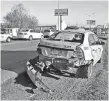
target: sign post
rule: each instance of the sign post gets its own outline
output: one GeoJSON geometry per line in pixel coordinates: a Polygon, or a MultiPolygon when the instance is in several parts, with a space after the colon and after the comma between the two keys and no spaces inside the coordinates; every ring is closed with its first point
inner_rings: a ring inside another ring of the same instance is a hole
{"type": "MultiPolygon", "coordinates": [[[[60,16],[60,30],[62,29],[62,16],[67,16],[68,14],[68,9],[55,9],[55,13],[54,11],[55,15],[56,16],[60,16]]],[[[58,27],[59,28],[59,24],[58,27]]],[[[58,30],[59,30],[59,29],[58,29],[58,30]]]]}
{"type": "Polygon", "coordinates": [[[90,26],[90,30],[91,30],[91,25],[95,25],[95,20],[87,20],[87,25],[89,25],[90,26]]]}

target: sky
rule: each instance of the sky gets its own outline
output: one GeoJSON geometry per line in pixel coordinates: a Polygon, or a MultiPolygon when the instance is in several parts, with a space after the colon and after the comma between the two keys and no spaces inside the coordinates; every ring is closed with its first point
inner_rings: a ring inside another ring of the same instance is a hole
{"type": "MultiPolygon", "coordinates": [[[[90,20],[96,20],[96,25],[104,25],[108,23],[108,1],[66,1],[68,0],[61,1],[59,0],[59,8],[61,9],[68,8],[68,16],[62,16],[62,20],[66,22],[69,25],[76,25],[74,24],[82,25],[86,25],[86,20],[92,19],[90,20]],[[90,19],[88,15],[92,15],[90,17],[90,19]],[[92,14],[93,13],[95,14],[92,14]]],[[[56,2],[56,0],[54,1],[1,1],[1,15],[0,22],[3,22],[3,16],[4,16],[9,12],[10,12],[12,7],[17,4],[22,3],[29,13],[30,14],[36,16],[36,17],[38,20],[40,25],[51,25],[55,24],[55,26],[58,22],[58,17],[56,16],[54,16],[54,9],[57,9],[58,7],[58,0],[56,2]]]]}

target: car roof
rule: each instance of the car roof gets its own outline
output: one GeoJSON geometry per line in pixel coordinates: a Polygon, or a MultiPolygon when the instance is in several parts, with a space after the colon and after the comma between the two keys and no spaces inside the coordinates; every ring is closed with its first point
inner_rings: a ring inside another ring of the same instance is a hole
{"type": "Polygon", "coordinates": [[[72,29],[74,30],[71,29],[69,30],[62,30],[59,32],[68,32],[79,33],[83,33],[83,35],[86,31],[83,29],[72,29]]]}
{"type": "Polygon", "coordinates": [[[59,32],[71,32],[84,34],[90,34],[94,34],[92,31],[83,29],[75,29],[71,30],[63,30],[59,32]],[[89,33],[89,32],[90,32],[91,33],[89,33]]]}

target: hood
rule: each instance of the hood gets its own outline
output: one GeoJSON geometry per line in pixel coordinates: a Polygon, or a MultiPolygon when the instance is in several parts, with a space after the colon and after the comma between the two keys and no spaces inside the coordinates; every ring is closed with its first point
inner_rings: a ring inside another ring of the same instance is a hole
{"type": "Polygon", "coordinates": [[[44,39],[40,41],[40,46],[50,47],[53,48],[66,49],[71,50],[75,50],[76,48],[76,46],[80,45],[80,43],[72,42],[64,41],[60,41],[48,40],[44,40],[44,39]]]}
{"type": "Polygon", "coordinates": [[[11,37],[12,35],[8,33],[7,34],[3,34],[1,35],[6,36],[9,37],[7,36],[11,37]]]}

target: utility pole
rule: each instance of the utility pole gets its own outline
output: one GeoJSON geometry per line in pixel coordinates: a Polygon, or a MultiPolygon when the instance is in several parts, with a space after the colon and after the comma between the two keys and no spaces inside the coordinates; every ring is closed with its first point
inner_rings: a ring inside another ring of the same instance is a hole
{"type": "Polygon", "coordinates": [[[62,30],[62,15],[60,15],[60,30],[62,30]]]}
{"type": "MultiPolygon", "coordinates": [[[[59,14],[58,17],[58,30],[60,30],[59,27],[59,14]]],[[[59,0],[58,1],[58,11],[59,9],[59,0]]]]}
{"type": "Polygon", "coordinates": [[[55,16],[58,16],[58,30],[62,30],[62,16],[67,16],[68,14],[68,9],[64,8],[66,9],[60,9],[59,6],[59,0],[58,1],[58,9],[55,9],[55,16]],[[60,28],[59,29],[59,27],[60,27],[60,28]]]}

